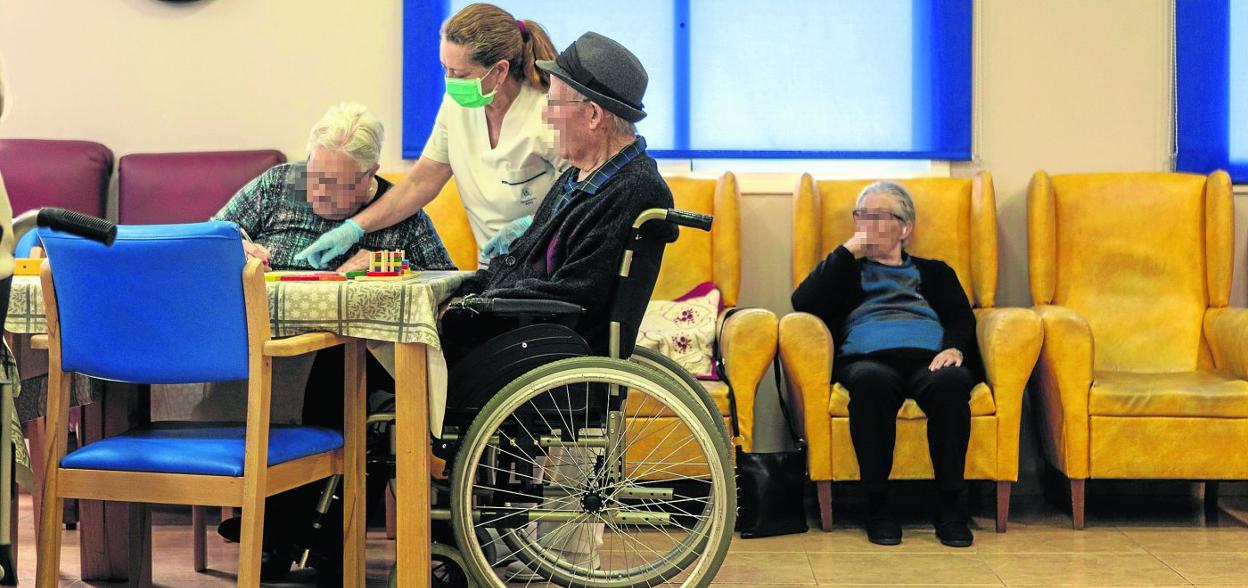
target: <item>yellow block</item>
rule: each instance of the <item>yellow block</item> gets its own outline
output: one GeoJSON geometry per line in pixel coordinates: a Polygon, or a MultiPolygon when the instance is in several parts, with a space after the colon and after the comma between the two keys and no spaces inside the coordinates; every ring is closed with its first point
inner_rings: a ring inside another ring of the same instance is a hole
{"type": "Polygon", "coordinates": [[[15,265],[14,270],[14,275],[25,275],[34,276],[39,275],[42,259],[34,259],[20,258],[14,260],[15,265]]]}

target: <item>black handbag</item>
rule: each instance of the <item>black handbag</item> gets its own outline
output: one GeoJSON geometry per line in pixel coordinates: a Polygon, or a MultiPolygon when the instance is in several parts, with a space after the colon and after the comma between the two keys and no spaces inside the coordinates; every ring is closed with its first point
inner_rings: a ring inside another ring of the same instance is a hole
{"type": "MultiPolygon", "coordinates": [[[[747,452],[739,445],[735,445],[738,500],[738,511],[736,527],[742,538],[755,538],[806,532],[808,528],[805,515],[804,496],[807,474],[806,443],[797,433],[784,399],[781,369],[778,356],[773,364],[778,400],[788,431],[796,449],[791,451],[767,452],[747,452]]],[[[716,338],[716,361],[719,372],[728,388],[732,431],[734,442],[740,438],[740,434],[735,394],[718,347],[722,334],[722,324],[720,336],[716,338]]],[[[725,324],[728,317],[738,309],[731,309],[725,319],[725,324]]]]}

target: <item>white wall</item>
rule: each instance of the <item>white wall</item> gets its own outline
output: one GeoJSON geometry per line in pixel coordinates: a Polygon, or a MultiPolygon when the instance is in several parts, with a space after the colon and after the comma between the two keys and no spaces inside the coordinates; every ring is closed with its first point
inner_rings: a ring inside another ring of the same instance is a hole
{"type": "MultiPolygon", "coordinates": [[[[0,136],[92,139],[110,146],[118,156],[133,152],[275,147],[294,159],[302,157],[306,130],[334,100],[356,99],[372,107],[391,131],[382,161],[384,171],[405,169],[399,150],[401,91],[401,4],[396,0],[205,0],[185,6],[148,0],[0,0],[0,55],[6,63],[10,111],[0,123],[0,136]]],[[[1027,305],[1025,190],[1031,174],[1040,167],[1054,173],[1102,170],[1166,170],[1168,166],[1170,0],[980,0],[979,13],[982,167],[992,171],[996,182],[1001,238],[999,298],[1002,305],[1027,305]]],[[[790,209],[788,194],[774,188],[775,181],[754,183],[746,176],[742,303],[788,312],[790,209]]],[[[1245,305],[1245,239],[1238,230],[1234,305],[1245,305]]],[[[781,442],[770,400],[764,400],[762,420],[773,425],[757,432],[764,448],[781,442]]],[[[1024,456],[1024,476],[1033,475],[1039,464],[1033,446],[1024,456]]],[[[1236,216],[1241,227],[1248,218],[1248,206],[1237,196],[1236,216]]],[[[964,163],[953,165],[955,175],[972,175],[976,167],[964,163]]],[[[1033,445],[1030,423],[1024,423],[1024,445],[1033,445]]]]}
{"type": "Polygon", "coordinates": [[[293,159],[302,158],[308,130],[331,103],[348,98],[365,103],[386,123],[389,136],[382,162],[384,169],[401,169],[400,146],[402,8],[398,0],[206,0],[185,4],[146,0],[0,0],[0,54],[5,62],[9,94],[0,133],[7,137],[73,138],[100,141],[118,156],[134,152],[277,148],[293,159]]]}

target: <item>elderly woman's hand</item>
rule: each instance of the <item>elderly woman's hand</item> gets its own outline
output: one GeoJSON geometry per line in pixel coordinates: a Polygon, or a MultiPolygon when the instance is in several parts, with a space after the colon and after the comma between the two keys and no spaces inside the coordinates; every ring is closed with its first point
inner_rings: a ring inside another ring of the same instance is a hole
{"type": "Polygon", "coordinates": [[[341,272],[367,270],[370,266],[373,252],[365,249],[361,249],[355,254],[349,258],[334,271],[341,272]]]}
{"type": "Polygon", "coordinates": [[[867,232],[863,231],[859,231],[854,233],[855,234],[842,245],[856,258],[862,257],[866,252],[866,247],[871,242],[867,232]]]}
{"type": "Polygon", "coordinates": [[[929,366],[929,371],[935,371],[951,365],[961,366],[963,362],[963,356],[962,352],[955,348],[949,348],[942,351],[936,355],[929,366]]]}
{"type": "Polygon", "coordinates": [[[266,247],[243,239],[242,243],[243,249],[247,259],[259,259],[265,267],[267,272],[270,264],[271,253],[266,247]]]}

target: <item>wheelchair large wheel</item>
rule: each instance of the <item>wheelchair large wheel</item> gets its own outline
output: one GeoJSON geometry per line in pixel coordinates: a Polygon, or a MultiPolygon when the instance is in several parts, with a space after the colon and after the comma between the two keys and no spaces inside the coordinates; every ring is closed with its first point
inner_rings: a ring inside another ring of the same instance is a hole
{"type": "MultiPolygon", "coordinates": [[[[630,361],[661,372],[685,386],[688,393],[698,398],[712,416],[720,416],[719,408],[715,404],[713,399],[699,381],[681,366],[668,357],[650,349],[638,346],[634,348],[630,361]]],[[[724,436],[728,436],[727,426],[719,419],[715,419],[719,430],[724,436]]]]}
{"type": "Polygon", "coordinates": [[[720,417],[711,415],[704,400],[662,372],[637,363],[600,357],[581,357],[558,361],[530,371],[501,390],[476,417],[459,449],[452,478],[451,519],[467,567],[483,586],[504,586],[509,578],[502,565],[512,556],[538,575],[560,585],[591,588],[646,587],[674,580],[693,587],[709,584],[725,558],[735,519],[735,486],[729,445],[720,417]],[[507,547],[498,557],[487,556],[489,546],[479,540],[482,528],[493,528],[507,547]],[[663,418],[637,418],[642,414],[664,414],[663,418]]]}

